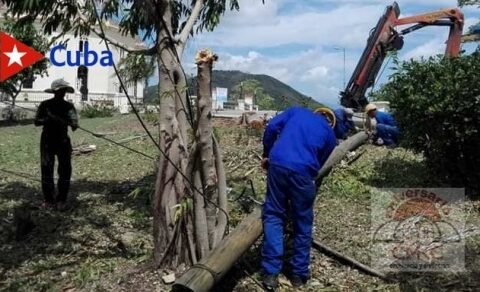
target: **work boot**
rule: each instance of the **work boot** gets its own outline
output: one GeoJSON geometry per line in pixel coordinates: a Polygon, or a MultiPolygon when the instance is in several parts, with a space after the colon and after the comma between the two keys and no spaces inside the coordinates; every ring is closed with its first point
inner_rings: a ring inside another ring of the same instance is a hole
{"type": "Polygon", "coordinates": [[[287,277],[294,288],[299,288],[305,284],[306,284],[307,280],[307,279],[298,275],[292,274],[291,274],[287,276],[287,277]]]}
{"type": "Polygon", "coordinates": [[[267,291],[275,291],[278,286],[278,275],[265,275],[263,279],[263,283],[264,287],[267,291]]]}

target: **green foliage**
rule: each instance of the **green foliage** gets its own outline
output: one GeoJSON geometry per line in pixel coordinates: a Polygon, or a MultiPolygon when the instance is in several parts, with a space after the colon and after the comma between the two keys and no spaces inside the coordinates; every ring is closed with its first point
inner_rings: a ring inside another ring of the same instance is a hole
{"type": "Polygon", "coordinates": [[[1,118],[5,120],[16,121],[20,121],[26,119],[28,115],[28,113],[26,110],[18,108],[14,108],[9,106],[7,107],[2,109],[0,114],[1,118]]]}
{"type": "Polygon", "coordinates": [[[283,110],[291,106],[296,105],[304,106],[312,109],[320,107],[322,105],[311,98],[302,94],[286,84],[270,76],[261,74],[258,75],[245,73],[238,71],[215,71],[213,73],[213,86],[224,87],[229,88],[230,94],[229,98],[235,100],[238,98],[240,93],[239,88],[241,83],[244,82],[244,91],[243,95],[248,94],[248,90],[252,96],[256,87],[257,89],[257,94],[261,96],[257,101],[258,104],[262,106],[270,106],[269,109],[278,110],[283,110]],[[262,93],[264,93],[269,96],[262,96],[262,93]],[[258,91],[259,87],[262,91],[258,91]]]}
{"type": "Polygon", "coordinates": [[[118,64],[119,68],[119,74],[126,86],[135,86],[135,97],[137,96],[136,87],[137,83],[148,78],[153,75],[155,68],[154,62],[154,58],[143,55],[137,54],[128,54],[126,58],[121,59],[118,64]]]}
{"type": "Polygon", "coordinates": [[[91,104],[86,104],[80,112],[80,116],[83,118],[92,118],[107,117],[111,117],[117,111],[115,107],[109,102],[97,102],[90,105],[91,104]]]}
{"type": "MultiPolygon", "coordinates": [[[[0,27],[0,31],[6,32],[13,36],[13,37],[26,44],[38,51],[44,53],[48,50],[48,42],[47,38],[36,30],[32,23],[24,26],[17,25],[13,19],[7,17],[0,27]]],[[[44,59],[40,61],[16,74],[5,81],[0,83],[0,90],[14,101],[21,90],[24,83],[30,79],[35,79],[36,76],[43,76],[47,74],[48,62],[44,59]]]]}
{"type": "Polygon", "coordinates": [[[230,94],[230,99],[237,100],[246,96],[252,96],[255,98],[254,102],[258,105],[260,110],[268,110],[275,109],[280,110],[275,102],[274,98],[267,94],[262,86],[261,82],[255,79],[248,79],[234,86],[230,94]]]}
{"type": "MultiPolygon", "coordinates": [[[[170,9],[172,13],[172,29],[169,33],[173,35],[178,34],[185,25],[191,13],[193,7],[197,1],[189,1],[173,0],[169,1],[161,0],[144,1],[138,0],[95,0],[95,6],[100,9],[100,16],[102,20],[116,19],[121,33],[137,37],[139,31],[143,32],[143,39],[155,39],[158,31],[165,29],[163,17],[166,10],[166,5],[170,5],[170,9]]],[[[91,0],[80,1],[72,0],[59,1],[55,0],[1,0],[7,5],[9,13],[15,16],[29,15],[23,18],[21,22],[31,22],[36,18],[41,18],[44,31],[49,34],[55,31],[73,31],[75,35],[89,35],[93,28],[92,24],[96,23],[96,12],[91,0]],[[71,21],[79,18],[83,21],[71,21]]],[[[211,31],[219,24],[220,16],[224,14],[226,10],[239,10],[239,0],[206,0],[201,9],[196,28],[197,33],[206,30],[211,31]]]]}
{"type": "Polygon", "coordinates": [[[480,187],[480,132],[480,86],[480,50],[470,55],[452,59],[445,59],[437,57],[419,61],[410,61],[399,64],[396,72],[392,75],[389,83],[384,86],[378,94],[390,102],[393,111],[403,132],[403,141],[404,145],[414,150],[425,154],[428,164],[455,186],[467,186],[479,191],[480,187]]]}
{"type": "Polygon", "coordinates": [[[157,108],[153,109],[149,109],[148,106],[145,110],[145,112],[143,115],[144,120],[145,120],[149,123],[154,125],[158,123],[159,119],[159,109],[157,108]]]}
{"type": "Polygon", "coordinates": [[[480,0],[458,0],[458,2],[459,6],[474,5],[479,5],[480,7],[480,0]]]}

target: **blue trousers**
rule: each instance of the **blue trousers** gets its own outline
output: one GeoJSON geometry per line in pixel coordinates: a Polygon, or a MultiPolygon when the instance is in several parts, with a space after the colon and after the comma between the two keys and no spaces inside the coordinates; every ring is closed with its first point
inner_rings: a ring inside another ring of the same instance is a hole
{"type": "Polygon", "coordinates": [[[290,214],[293,225],[293,256],[289,262],[292,273],[306,279],[309,275],[310,250],[312,239],[313,209],[313,204],[315,199],[316,191],[315,183],[310,177],[299,174],[289,169],[274,165],[270,165],[268,170],[266,199],[263,208],[263,220],[264,240],[262,250],[262,267],[265,273],[272,275],[279,274],[282,270],[284,250],[283,241],[285,223],[287,219],[287,214],[290,214]]]}
{"type": "Polygon", "coordinates": [[[391,126],[384,124],[377,124],[376,129],[377,127],[377,135],[376,133],[377,138],[382,138],[383,142],[384,140],[384,145],[389,145],[398,144],[398,137],[400,132],[398,128],[398,127],[391,126]]]}

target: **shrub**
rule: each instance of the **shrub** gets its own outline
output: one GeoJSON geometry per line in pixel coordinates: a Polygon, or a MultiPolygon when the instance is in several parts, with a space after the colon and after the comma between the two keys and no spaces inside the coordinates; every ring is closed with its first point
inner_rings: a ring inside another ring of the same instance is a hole
{"type": "Polygon", "coordinates": [[[159,116],[159,110],[156,106],[155,108],[150,107],[150,108],[147,106],[144,113],[143,118],[149,123],[154,125],[158,124],[159,116]]]}
{"type": "Polygon", "coordinates": [[[434,57],[425,60],[404,62],[398,65],[395,73],[390,77],[390,81],[377,94],[390,102],[392,110],[403,133],[403,145],[418,152],[423,152],[430,167],[455,187],[466,187],[478,194],[480,190],[480,94],[480,49],[473,54],[451,59],[446,58],[434,57]]]}
{"type": "Polygon", "coordinates": [[[82,109],[80,112],[80,116],[84,118],[112,117],[111,116],[117,111],[116,109],[111,102],[105,101],[99,101],[92,104],[86,104],[82,109]]]}
{"type": "Polygon", "coordinates": [[[28,113],[26,110],[19,108],[13,108],[10,106],[9,106],[2,109],[1,114],[2,119],[12,121],[19,121],[23,120],[27,118],[28,113]]]}

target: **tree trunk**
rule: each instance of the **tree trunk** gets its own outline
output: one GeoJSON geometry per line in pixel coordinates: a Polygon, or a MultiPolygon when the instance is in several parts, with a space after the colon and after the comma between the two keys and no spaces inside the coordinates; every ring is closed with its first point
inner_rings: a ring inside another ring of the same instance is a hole
{"type": "Polygon", "coordinates": [[[216,202],[218,198],[217,187],[217,177],[215,165],[215,161],[213,151],[213,141],[212,136],[213,128],[211,122],[212,115],[211,112],[212,107],[211,90],[211,76],[212,66],[215,56],[207,51],[202,51],[197,54],[198,61],[197,62],[198,69],[197,84],[198,91],[197,96],[198,107],[197,105],[198,126],[196,134],[196,138],[199,144],[200,149],[199,153],[201,162],[200,168],[203,185],[204,194],[206,197],[206,214],[209,245],[209,250],[215,243],[216,207],[211,202],[216,202]]]}
{"type": "Polygon", "coordinates": [[[171,31],[171,13],[170,6],[166,5],[163,17],[166,27],[159,34],[158,62],[159,78],[160,111],[159,122],[159,144],[166,157],[161,155],[159,159],[155,193],[153,203],[154,231],[154,257],[156,265],[174,268],[180,263],[191,264],[193,260],[192,254],[196,251],[185,252],[189,242],[188,236],[189,222],[187,214],[191,204],[186,198],[191,195],[190,187],[179,171],[185,174],[188,162],[188,153],[186,131],[186,125],[177,119],[177,100],[178,96],[175,91],[178,86],[175,82],[181,68],[175,57],[175,46],[168,36],[167,31],[171,31]]]}
{"type": "Polygon", "coordinates": [[[171,31],[171,12],[169,4],[166,4],[163,19],[165,28],[159,34],[159,48],[157,53],[158,59],[160,108],[159,125],[159,146],[166,155],[160,155],[153,206],[154,224],[153,228],[154,242],[154,258],[156,265],[174,269],[180,264],[190,265],[206,255],[223,237],[227,223],[227,215],[217,209],[217,205],[226,211],[226,179],[218,145],[214,145],[213,132],[211,121],[211,99],[210,82],[213,60],[199,65],[200,82],[199,87],[198,128],[194,129],[195,137],[188,137],[188,101],[185,89],[186,81],[176,54],[177,49],[166,31],[171,31]],[[190,143],[190,138],[195,138],[195,143],[190,143]],[[192,149],[187,148],[192,144],[192,149]]]}

